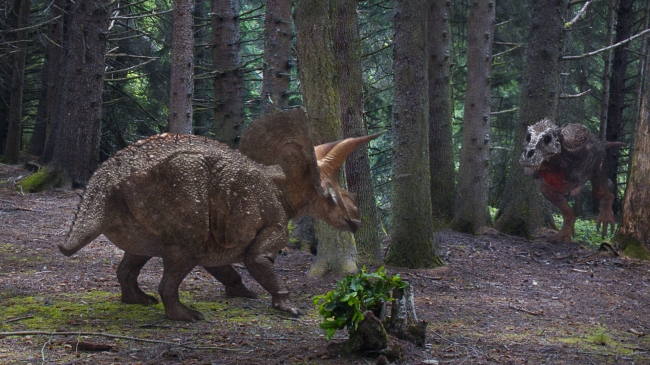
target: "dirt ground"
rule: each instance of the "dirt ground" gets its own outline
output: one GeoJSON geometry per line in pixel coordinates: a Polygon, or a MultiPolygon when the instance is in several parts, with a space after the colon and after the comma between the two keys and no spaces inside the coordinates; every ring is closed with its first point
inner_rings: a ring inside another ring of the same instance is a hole
{"type": "MultiPolygon", "coordinates": [[[[311,298],[333,289],[338,276],[315,278],[308,275],[312,257],[309,253],[289,249],[275,261],[276,270],[290,285],[293,301],[306,314],[297,320],[270,309],[270,298],[241,265],[237,266],[249,288],[261,294],[258,300],[226,298],[223,287],[200,268],[194,269],[181,286],[181,300],[204,313],[206,320],[193,323],[179,323],[163,319],[163,306],[122,305],[115,273],[122,252],[102,236],[71,258],[63,257],[55,247],[64,238],[77,207],[79,191],[60,189],[38,194],[22,194],[13,190],[13,180],[29,173],[18,167],[0,165],[0,364],[376,364],[376,357],[343,357],[339,349],[347,334],[340,330],[331,342],[326,340],[311,298]]],[[[650,303],[650,264],[617,256],[610,252],[573,244],[551,244],[542,240],[529,241],[492,232],[476,237],[443,230],[434,237],[447,266],[433,270],[411,270],[388,267],[388,273],[398,274],[414,286],[417,315],[428,322],[425,349],[402,343],[406,355],[400,364],[650,364],[650,317],[646,312],[650,303]]],[[[146,265],[139,279],[144,290],[154,295],[163,267],[156,258],[146,265]]]]}

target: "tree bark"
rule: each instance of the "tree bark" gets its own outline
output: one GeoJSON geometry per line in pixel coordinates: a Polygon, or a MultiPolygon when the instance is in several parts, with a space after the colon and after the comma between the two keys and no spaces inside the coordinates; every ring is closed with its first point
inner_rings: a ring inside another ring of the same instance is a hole
{"type": "MultiPolygon", "coordinates": [[[[612,64],[612,72],[610,84],[609,102],[607,112],[607,119],[605,139],[609,141],[619,141],[624,133],[625,123],[623,119],[623,113],[626,106],[625,101],[626,92],[625,87],[626,76],[628,61],[628,52],[627,47],[618,47],[614,49],[612,64]]],[[[631,34],[633,23],[632,15],[633,10],[634,0],[620,0],[618,6],[616,28],[616,43],[629,38],[631,34]]],[[[609,179],[614,185],[614,203],[613,208],[616,213],[619,210],[621,197],[617,188],[618,182],[618,174],[620,154],[620,149],[609,149],[605,158],[605,165],[607,169],[607,175],[609,179]]]]}
{"type": "Polygon", "coordinates": [[[393,11],[394,40],[393,45],[394,91],[392,129],[394,145],[391,209],[392,218],[391,227],[391,241],[385,262],[393,266],[415,268],[428,268],[442,265],[442,262],[434,250],[433,241],[434,232],[430,194],[428,106],[427,67],[427,25],[426,2],[422,0],[395,0],[393,11]]]}
{"type": "Polygon", "coordinates": [[[58,113],[58,108],[60,104],[60,88],[59,81],[61,77],[62,57],[63,52],[61,47],[64,39],[64,14],[65,0],[54,0],[50,9],[51,22],[48,27],[48,38],[45,50],[45,62],[43,72],[43,83],[42,87],[45,98],[39,102],[39,118],[36,123],[34,132],[30,141],[30,153],[40,157],[40,161],[44,163],[50,161],[53,150],[54,142],[53,125],[58,113]],[[47,148],[48,139],[52,138],[51,146],[47,148]],[[44,112],[44,116],[40,113],[44,112]]]}
{"type": "Polygon", "coordinates": [[[292,66],[291,54],[292,26],[291,8],[292,0],[267,0],[266,5],[266,12],[264,26],[264,64],[261,101],[262,105],[262,115],[270,114],[274,111],[281,110],[289,106],[290,74],[292,66]]]}
{"type": "Polygon", "coordinates": [[[490,80],[492,60],[492,48],[495,20],[495,5],[494,0],[472,0],[470,7],[467,35],[467,88],[464,108],[463,141],[460,159],[457,193],[455,203],[455,216],[451,223],[451,228],[458,231],[474,234],[478,234],[481,228],[492,224],[487,204],[489,183],[490,123],[490,80]]]}
{"type": "Polygon", "coordinates": [[[30,5],[30,0],[21,0],[20,4],[17,27],[18,29],[16,36],[16,50],[13,56],[13,70],[10,103],[7,137],[3,159],[4,163],[14,164],[18,163],[20,155],[22,136],[22,110],[24,83],[25,62],[27,50],[27,30],[25,28],[29,25],[30,5]]]}
{"type": "Polygon", "coordinates": [[[633,151],[628,182],[622,210],[622,220],[612,240],[620,246],[628,256],[645,259],[650,259],[650,207],[648,203],[650,199],[650,71],[646,68],[643,94],[635,141],[636,147],[633,151]]]}
{"type": "Polygon", "coordinates": [[[46,132],[44,149],[39,158],[40,163],[47,164],[52,160],[56,144],[58,127],[61,116],[60,112],[63,88],[60,81],[63,77],[63,63],[64,49],[60,46],[65,44],[65,35],[67,27],[69,23],[71,3],[65,0],[55,0],[52,6],[52,17],[61,16],[59,19],[50,24],[48,31],[48,38],[51,40],[46,47],[47,58],[46,65],[48,69],[47,74],[47,111],[46,132]]]}
{"type": "MultiPolygon", "coordinates": [[[[599,135],[602,140],[606,140],[608,106],[609,107],[610,84],[612,65],[611,67],[612,57],[612,50],[610,49],[605,51],[603,55],[604,61],[602,81],[601,106],[600,115],[600,130],[599,135]]],[[[616,23],[616,8],[617,0],[609,0],[608,3],[607,29],[606,40],[606,46],[608,47],[613,44],[614,34],[614,30],[616,23]]]]}
{"type": "MultiPolygon", "coordinates": [[[[208,136],[211,129],[211,120],[212,110],[211,106],[207,108],[210,93],[212,86],[209,79],[203,78],[194,78],[194,99],[193,108],[192,112],[194,121],[193,134],[208,136]]],[[[206,67],[211,61],[211,57],[210,50],[205,46],[195,50],[194,61],[194,68],[202,71],[195,71],[199,73],[207,71],[206,67]]],[[[194,44],[205,44],[209,42],[209,35],[205,26],[198,25],[194,27],[194,44]]],[[[199,0],[194,3],[193,15],[195,19],[199,19],[206,18],[208,13],[205,0],[199,0]]]]}
{"type": "Polygon", "coordinates": [[[432,212],[435,228],[446,226],[453,217],[455,190],[455,179],[453,145],[451,71],[451,33],[450,29],[451,5],[448,0],[434,0],[428,2],[428,43],[429,61],[428,65],[429,121],[429,159],[430,163],[432,212]]]}
{"type": "MultiPolygon", "coordinates": [[[[549,1],[533,0],[531,11],[531,20],[528,37],[529,41],[526,57],[526,69],[522,85],[520,113],[515,138],[516,143],[523,143],[527,127],[546,117],[555,120],[560,92],[560,54],[564,38],[564,20],[562,16],[566,11],[568,0],[553,0],[549,1]]],[[[520,150],[516,147],[513,151],[509,164],[509,173],[506,183],[505,193],[500,206],[496,225],[497,229],[505,233],[531,238],[538,236],[544,224],[546,203],[540,192],[539,187],[530,176],[524,174],[519,164],[520,150]]]]}
{"type": "MultiPolygon", "coordinates": [[[[314,2],[306,0],[298,0],[295,5],[295,22],[297,29],[297,49],[300,62],[299,69],[303,101],[309,115],[312,138],[316,145],[342,138],[341,109],[341,99],[339,87],[339,76],[333,46],[332,34],[334,26],[330,14],[331,0],[314,2]]],[[[311,275],[323,275],[330,271],[348,273],[357,272],[357,252],[353,235],[349,232],[339,231],[320,221],[316,225],[316,236],[318,240],[318,253],[312,265],[311,275]]],[[[345,187],[345,179],[339,179],[340,186],[345,187]]]]}
{"type": "MultiPolygon", "coordinates": [[[[336,0],[336,5],[332,12],[332,16],[335,23],[334,42],[334,50],[338,71],[340,75],[340,100],[342,125],[344,138],[365,136],[367,132],[363,118],[363,84],[361,62],[361,55],[356,0],[336,0]]],[[[365,146],[356,150],[346,158],[345,169],[348,188],[350,192],[357,194],[357,203],[362,219],[362,223],[355,235],[360,261],[364,263],[375,263],[381,261],[381,243],[379,237],[379,220],[376,209],[373,185],[367,148],[365,146]]]]}
{"type": "Polygon", "coordinates": [[[60,118],[52,160],[53,165],[64,169],[71,179],[74,186],[83,186],[96,168],[98,163],[99,138],[102,110],[102,94],[104,82],[106,43],[108,36],[109,14],[109,0],[76,0],[70,11],[70,18],[65,41],[65,62],[63,72],[60,118]]]}
{"type": "Polygon", "coordinates": [[[193,29],[193,16],[194,0],[174,0],[173,25],[170,86],[169,119],[168,129],[170,133],[188,134],[192,134],[192,122],[193,118],[192,99],[194,90],[193,73],[193,48],[194,44],[193,29]]]}
{"type": "Polygon", "coordinates": [[[216,74],[213,79],[214,85],[214,100],[215,104],[214,121],[215,139],[231,146],[235,147],[243,127],[244,109],[243,79],[242,64],[240,52],[240,35],[238,26],[239,0],[212,0],[211,4],[212,12],[211,18],[212,26],[212,56],[216,74]]]}

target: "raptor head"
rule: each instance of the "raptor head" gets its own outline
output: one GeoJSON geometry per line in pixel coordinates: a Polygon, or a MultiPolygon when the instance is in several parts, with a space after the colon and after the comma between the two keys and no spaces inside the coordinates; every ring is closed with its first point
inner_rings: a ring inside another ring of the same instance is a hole
{"type": "Polygon", "coordinates": [[[531,175],[538,171],[542,163],[561,153],[561,145],[559,137],[560,133],[560,128],[548,119],[543,119],[535,124],[527,127],[527,132],[523,146],[523,151],[519,161],[526,174],[531,175]]]}

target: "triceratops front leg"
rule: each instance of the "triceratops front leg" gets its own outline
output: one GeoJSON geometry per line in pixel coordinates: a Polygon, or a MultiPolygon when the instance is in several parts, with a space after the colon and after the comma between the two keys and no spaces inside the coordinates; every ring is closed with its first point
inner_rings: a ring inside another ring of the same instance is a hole
{"type": "Polygon", "coordinates": [[[552,242],[572,242],[572,238],[574,231],[574,226],[576,218],[575,214],[569,205],[564,194],[556,191],[551,188],[543,182],[541,186],[541,191],[544,197],[560,209],[563,217],[563,225],[560,231],[555,235],[549,239],[552,242]]]}
{"type": "Polygon", "coordinates": [[[279,249],[285,246],[288,240],[287,237],[286,229],[279,225],[271,227],[267,227],[261,230],[252,244],[247,248],[244,259],[244,263],[248,271],[259,284],[272,295],[272,304],[273,308],[290,313],[295,316],[301,315],[301,311],[291,305],[289,298],[289,293],[284,284],[280,282],[273,266],[274,260],[279,249]]]}
{"type": "Polygon", "coordinates": [[[223,265],[225,266],[207,267],[203,268],[211,274],[211,275],[225,286],[226,295],[230,297],[236,297],[257,298],[257,294],[249,290],[243,283],[240,274],[230,265],[223,265]]]}

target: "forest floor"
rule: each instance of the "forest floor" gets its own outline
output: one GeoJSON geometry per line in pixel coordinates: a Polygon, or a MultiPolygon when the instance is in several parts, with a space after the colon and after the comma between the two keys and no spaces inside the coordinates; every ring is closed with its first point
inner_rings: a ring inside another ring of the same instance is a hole
{"type": "MultiPolygon", "coordinates": [[[[223,286],[197,267],[181,285],[181,300],[204,313],[206,320],[192,323],[181,323],[163,319],[163,305],[122,305],[115,271],[123,253],[102,236],[70,258],[59,253],[55,245],[63,240],[76,210],[80,192],[63,189],[27,195],[13,190],[13,180],[29,173],[19,168],[0,164],[0,342],[0,364],[376,364],[375,357],[344,357],[339,350],[348,335],[340,330],[329,343],[318,325],[320,319],[312,304],[313,296],[332,290],[340,276],[310,277],[311,254],[289,249],[275,261],[276,272],[289,284],[293,302],[305,313],[300,319],[290,318],[270,308],[270,298],[241,265],[235,265],[249,287],[260,294],[260,300],[226,298],[223,286]]],[[[399,275],[414,286],[417,315],[428,322],[425,349],[403,342],[405,356],[399,364],[650,364],[650,264],[578,244],[551,244],[542,240],[530,241],[489,231],[477,237],[442,230],[434,236],[446,265],[434,270],[412,270],[388,267],[387,272],[399,275]]],[[[153,259],[144,268],[139,279],[144,290],[154,295],[162,270],[161,260],[153,259]]]]}

